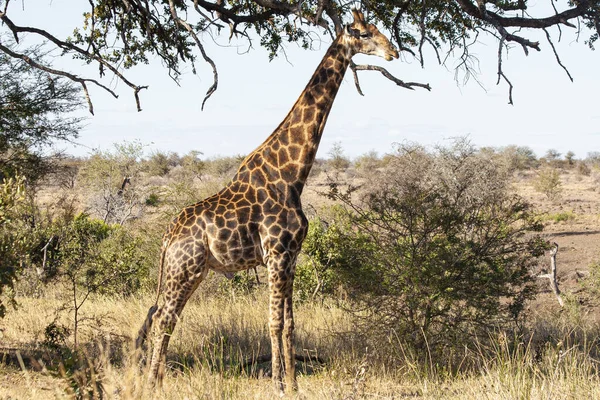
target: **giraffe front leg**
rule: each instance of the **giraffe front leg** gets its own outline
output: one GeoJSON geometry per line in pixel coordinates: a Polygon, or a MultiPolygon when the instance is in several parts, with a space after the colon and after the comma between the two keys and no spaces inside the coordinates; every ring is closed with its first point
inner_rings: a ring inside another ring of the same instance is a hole
{"type": "Polygon", "coordinates": [[[284,391],[283,378],[283,362],[285,359],[286,386],[289,391],[297,387],[295,379],[295,360],[293,342],[293,334],[294,326],[292,308],[293,270],[293,258],[287,254],[283,254],[276,257],[270,256],[268,263],[269,273],[270,302],[269,313],[269,321],[272,356],[272,377],[276,390],[280,392],[284,391]]]}

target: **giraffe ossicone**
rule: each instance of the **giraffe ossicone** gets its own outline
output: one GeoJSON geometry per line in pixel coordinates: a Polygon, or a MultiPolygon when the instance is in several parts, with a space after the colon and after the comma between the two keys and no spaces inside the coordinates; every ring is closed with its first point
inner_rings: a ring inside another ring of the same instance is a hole
{"type": "Polygon", "coordinates": [[[308,228],[308,221],[302,210],[301,199],[302,190],[314,161],[323,130],[334,100],[353,55],[358,53],[376,55],[389,60],[398,57],[398,52],[386,37],[373,25],[367,23],[359,10],[353,10],[354,21],[345,27],[332,43],[304,90],[286,117],[269,137],[255,150],[245,158],[231,182],[218,193],[184,209],[172,222],[164,236],[160,262],[158,291],[155,305],[149,311],[136,343],[140,348],[154,324],[152,359],[150,363],[148,381],[153,384],[162,380],[165,367],[167,347],[176,323],[188,299],[210,270],[228,275],[263,264],[267,267],[270,296],[269,305],[269,323],[272,357],[272,378],[278,390],[284,389],[282,359],[285,366],[285,385],[287,389],[296,389],[295,358],[293,343],[294,322],[292,304],[292,295],[295,264],[308,228]]]}

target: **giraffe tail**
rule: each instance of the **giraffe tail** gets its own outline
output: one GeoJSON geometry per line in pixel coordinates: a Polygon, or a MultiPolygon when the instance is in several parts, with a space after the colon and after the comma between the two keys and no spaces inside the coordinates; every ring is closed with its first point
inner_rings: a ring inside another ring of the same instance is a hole
{"type": "Polygon", "coordinates": [[[158,308],[158,304],[154,304],[149,310],[146,318],[142,326],[138,332],[138,335],[136,340],[135,345],[136,350],[142,349],[152,326],[153,316],[156,312],[158,308]]]}
{"type": "Polygon", "coordinates": [[[137,350],[142,349],[150,331],[152,327],[153,317],[158,309],[158,303],[160,295],[162,283],[164,263],[165,253],[168,246],[169,242],[163,240],[163,247],[161,253],[159,265],[157,291],[157,296],[154,305],[148,310],[147,316],[142,326],[138,332],[138,335],[135,344],[135,349],[137,350]]]}

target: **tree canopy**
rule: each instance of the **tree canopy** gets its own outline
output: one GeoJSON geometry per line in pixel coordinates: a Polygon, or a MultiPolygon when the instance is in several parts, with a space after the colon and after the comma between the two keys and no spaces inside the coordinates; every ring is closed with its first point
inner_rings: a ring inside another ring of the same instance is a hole
{"type": "MultiPolygon", "coordinates": [[[[6,43],[7,52],[0,52],[0,181],[7,177],[12,177],[18,174],[26,178],[30,185],[47,172],[49,157],[43,153],[55,141],[76,139],[82,120],[70,114],[82,105],[79,88],[67,79],[55,76],[25,63],[20,62],[9,55],[14,51],[13,43],[6,43]]],[[[29,48],[21,54],[33,63],[43,57],[38,48],[29,48]]],[[[5,37],[0,36],[2,42],[5,37]]]]}
{"type": "MultiPolygon", "coordinates": [[[[250,51],[257,41],[268,50],[271,58],[282,52],[284,42],[295,42],[307,50],[322,34],[333,36],[341,30],[345,18],[354,4],[333,0],[215,0],[91,0],[73,5],[80,8],[83,18],[67,38],[56,37],[52,32],[33,26],[16,25],[11,18],[11,7],[21,7],[21,2],[12,4],[10,0],[0,0],[1,29],[12,34],[17,42],[23,34],[33,35],[47,41],[47,46],[59,49],[63,53],[98,65],[100,78],[109,72],[132,89],[138,109],[141,110],[139,95],[146,82],[135,82],[127,76],[127,69],[156,57],[160,58],[172,78],[177,81],[184,65],[192,65],[199,60],[210,65],[213,72],[213,80],[202,105],[218,89],[218,66],[206,50],[206,44],[218,35],[228,35],[231,40],[246,40],[250,51]]],[[[517,44],[526,54],[532,49],[540,52],[544,44],[531,39],[535,30],[544,31],[548,43],[546,47],[553,51],[559,64],[565,69],[554,46],[554,41],[561,39],[563,27],[571,29],[577,37],[593,50],[600,32],[600,0],[550,0],[548,4],[539,4],[524,0],[387,0],[383,1],[361,1],[360,7],[365,10],[369,21],[378,25],[388,34],[406,57],[414,57],[424,66],[424,48],[432,47],[440,64],[453,54],[460,58],[459,68],[471,69],[469,48],[484,34],[493,36],[498,44],[498,83],[505,81],[509,89],[509,102],[512,103],[512,84],[502,69],[502,62],[511,44],[517,44]]],[[[0,52],[51,73],[67,77],[82,86],[92,113],[94,109],[86,87],[92,83],[117,96],[112,89],[93,77],[82,77],[30,59],[27,55],[11,49],[6,45],[4,37],[0,37],[0,52]]],[[[429,90],[429,85],[397,79],[380,66],[352,64],[356,86],[360,93],[357,71],[376,70],[398,85],[406,88],[423,87],[429,90]]]]}

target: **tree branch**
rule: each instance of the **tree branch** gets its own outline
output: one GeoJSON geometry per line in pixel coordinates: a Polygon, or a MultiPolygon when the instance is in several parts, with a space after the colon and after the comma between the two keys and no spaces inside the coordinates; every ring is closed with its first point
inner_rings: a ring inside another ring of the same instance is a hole
{"type": "Polygon", "coordinates": [[[531,28],[541,29],[562,23],[567,26],[574,27],[568,20],[582,16],[587,12],[590,6],[589,1],[585,0],[581,0],[577,6],[549,17],[541,18],[513,17],[504,17],[492,11],[485,9],[485,1],[478,0],[480,7],[475,6],[470,0],[456,0],[459,5],[468,15],[482,20],[494,26],[505,40],[510,41],[514,41],[521,44],[526,54],[528,54],[528,48],[532,48],[540,51],[539,42],[532,42],[525,38],[510,33],[505,29],[508,27],[531,28]]]}
{"type": "Polygon", "coordinates": [[[185,28],[192,37],[196,43],[197,47],[199,48],[204,59],[212,68],[213,72],[213,84],[209,88],[202,103],[201,107],[202,111],[206,102],[211,95],[216,91],[218,84],[218,72],[216,66],[214,62],[206,53],[204,48],[196,34],[189,24],[185,21],[178,17],[174,4],[174,0],[169,0],[171,14],[174,20],[180,25],[185,28]]]}
{"type": "Polygon", "coordinates": [[[502,38],[499,42],[498,57],[498,68],[497,72],[498,76],[497,85],[500,83],[501,78],[505,80],[509,86],[509,103],[507,104],[514,105],[512,96],[513,86],[509,79],[507,78],[502,69],[502,49],[504,45],[504,41],[502,38]]]}
{"type": "MultiPolygon", "coordinates": [[[[395,77],[384,68],[379,66],[369,65],[361,65],[351,64],[351,69],[354,71],[367,71],[365,70],[374,71],[378,71],[384,76],[393,82],[402,87],[413,91],[415,87],[420,87],[425,89],[431,92],[431,88],[429,84],[426,84],[414,82],[405,82],[395,77]]],[[[362,92],[357,84],[356,86],[362,96],[362,92]]],[[[355,74],[355,83],[359,80],[355,74]]]]}
{"type": "Polygon", "coordinates": [[[555,47],[551,39],[551,37],[547,29],[545,28],[543,29],[546,35],[548,41],[551,47],[556,58],[557,62],[564,70],[568,76],[572,83],[574,81],[573,78],[568,70],[562,63],[559,57],[555,47]]]}
{"type": "MultiPolygon", "coordinates": [[[[41,36],[49,40],[55,44],[60,48],[64,50],[70,50],[78,53],[88,59],[94,60],[114,73],[120,80],[133,89],[136,102],[137,110],[141,111],[139,96],[139,91],[148,88],[148,86],[139,86],[132,83],[121,74],[118,69],[97,55],[89,52],[71,43],[60,40],[46,31],[41,29],[28,27],[17,26],[7,17],[5,13],[1,13],[0,18],[8,27],[12,32],[18,44],[18,33],[22,32],[33,33],[41,36]]],[[[81,84],[84,88],[90,111],[93,115],[93,110],[85,82],[92,82],[110,92],[114,97],[119,98],[114,92],[98,82],[92,79],[85,79],[79,78],[72,74],[61,71],[41,68],[41,64],[29,64],[35,67],[57,75],[61,75],[81,84]]]]}
{"type": "Polygon", "coordinates": [[[49,73],[54,75],[63,76],[81,85],[88,104],[88,109],[91,114],[94,115],[93,105],[87,87],[86,82],[90,82],[100,87],[110,93],[114,98],[118,98],[117,94],[109,88],[94,79],[85,78],[81,78],[73,74],[47,67],[34,61],[28,56],[24,54],[14,52],[10,49],[0,43],[0,50],[10,56],[14,58],[23,60],[26,63],[35,68],[49,73]]]}

